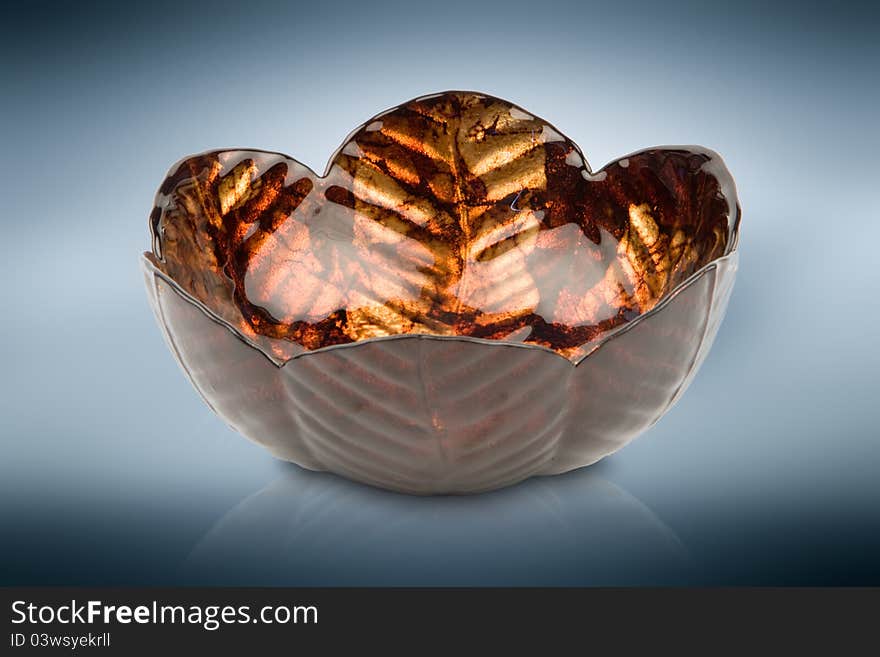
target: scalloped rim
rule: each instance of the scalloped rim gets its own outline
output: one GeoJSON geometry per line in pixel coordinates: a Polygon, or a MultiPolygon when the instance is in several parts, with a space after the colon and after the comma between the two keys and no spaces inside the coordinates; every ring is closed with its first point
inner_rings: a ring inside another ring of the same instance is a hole
{"type": "MultiPolygon", "coordinates": [[[[705,154],[710,157],[712,175],[718,180],[721,193],[727,201],[731,220],[730,240],[723,255],[713,260],[662,296],[652,309],[602,335],[601,339],[581,345],[589,351],[573,360],[544,345],[463,336],[422,333],[409,333],[378,337],[302,351],[286,360],[277,359],[189,293],[155,266],[150,258],[155,256],[150,252],[144,252],[141,257],[142,268],[148,273],[157,275],[173,288],[177,294],[206,314],[208,318],[225,327],[246,344],[265,356],[271,363],[279,367],[297,359],[331,350],[349,348],[368,343],[411,338],[470,342],[489,345],[544,350],[577,367],[606,343],[636,326],[645,319],[663,310],[670,301],[704,275],[724,263],[737,263],[740,230],[741,210],[735,182],[722,157],[714,150],[698,145],[662,145],[636,150],[609,162],[596,171],[592,170],[579,145],[551,123],[514,103],[483,92],[456,90],[449,90],[420,96],[391,107],[373,116],[350,132],[329,158],[322,175],[318,175],[311,167],[288,155],[277,151],[249,148],[211,149],[202,153],[240,150],[278,155],[296,163],[317,178],[326,179],[339,153],[364,127],[402,106],[447,94],[467,94],[496,99],[540,120],[565,138],[581,156],[586,170],[591,177],[598,175],[611,165],[647,151],[660,149],[681,150],[705,154]]],[[[200,154],[195,154],[179,159],[169,170],[170,175],[185,161],[200,154]]]]}

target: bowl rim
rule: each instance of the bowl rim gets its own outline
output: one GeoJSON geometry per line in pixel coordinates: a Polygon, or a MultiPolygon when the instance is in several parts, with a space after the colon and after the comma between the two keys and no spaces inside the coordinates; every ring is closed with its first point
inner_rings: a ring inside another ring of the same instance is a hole
{"type": "MultiPolygon", "coordinates": [[[[142,252],[141,265],[145,273],[157,275],[173,288],[177,294],[200,309],[212,320],[224,326],[245,343],[264,355],[270,362],[279,367],[308,355],[375,342],[410,338],[474,342],[480,344],[544,350],[577,367],[607,342],[630,330],[647,318],[663,310],[673,299],[703,276],[723,265],[731,265],[735,268],[737,263],[742,211],[735,182],[721,155],[712,149],[698,145],[660,145],[636,150],[608,162],[597,170],[593,170],[578,144],[552,123],[514,103],[488,93],[463,90],[448,90],[419,96],[388,108],[374,115],[350,131],[330,156],[322,174],[316,173],[311,167],[282,152],[256,148],[233,148],[211,149],[181,158],[171,166],[166,178],[184,162],[192,158],[219,152],[246,152],[276,155],[294,163],[319,180],[325,180],[330,173],[338,155],[354,137],[367,126],[403,106],[448,94],[471,95],[500,101],[543,122],[570,143],[582,159],[584,167],[591,179],[598,176],[615,163],[652,151],[683,151],[707,156],[708,160],[702,167],[709,165],[709,171],[718,181],[720,193],[728,203],[729,240],[724,252],[662,295],[651,309],[604,333],[596,340],[580,345],[584,352],[574,360],[544,345],[458,335],[441,335],[429,333],[406,333],[362,339],[347,343],[331,345],[311,350],[305,349],[286,359],[279,358],[268,352],[206,305],[185,290],[156,266],[152,259],[156,257],[152,252],[142,252]]],[[[150,235],[154,244],[157,235],[150,235]]]]}

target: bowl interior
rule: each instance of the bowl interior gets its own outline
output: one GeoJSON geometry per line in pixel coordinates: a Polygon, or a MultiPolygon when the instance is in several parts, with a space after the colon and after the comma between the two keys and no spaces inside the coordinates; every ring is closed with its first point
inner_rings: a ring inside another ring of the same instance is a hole
{"type": "Polygon", "coordinates": [[[174,167],[160,189],[151,218],[153,249],[147,256],[154,266],[209,310],[281,362],[305,351],[386,336],[421,334],[469,337],[541,345],[573,360],[610,331],[646,313],[693,274],[735,248],[738,210],[732,179],[717,154],[695,147],[656,148],[629,155],[593,173],[577,146],[548,123],[507,102],[478,93],[450,92],[413,100],[369,120],[344,142],[321,177],[289,156],[261,151],[214,151],[186,159],[174,167]]]}

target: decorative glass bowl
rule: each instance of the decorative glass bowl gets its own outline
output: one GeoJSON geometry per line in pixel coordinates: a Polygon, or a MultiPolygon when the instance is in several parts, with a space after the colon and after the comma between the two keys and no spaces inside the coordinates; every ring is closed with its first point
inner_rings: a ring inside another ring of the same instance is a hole
{"type": "Polygon", "coordinates": [[[172,352],[202,397],[227,423],[280,458],[381,487],[412,493],[467,493],[496,489],[538,474],[555,474],[590,464],[615,451],[660,418],[686,388],[709,349],[725,310],[735,277],[739,210],[734,183],[718,154],[696,147],[655,148],[632,154],[592,173],[578,147],[546,122],[505,101],[482,94],[450,92],[419,98],[374,117],[351,134],[321,177],[288,156],[262,151],[215,151],[188,158],[173,167],[159,190],[151,217],[152,251],[142,257],[149,298],[172,352]]]}

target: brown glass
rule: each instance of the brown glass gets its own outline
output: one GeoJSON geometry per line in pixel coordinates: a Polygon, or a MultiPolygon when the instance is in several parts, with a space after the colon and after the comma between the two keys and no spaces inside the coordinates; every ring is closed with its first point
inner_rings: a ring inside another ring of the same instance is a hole
{"type": "Polygon", "coordinates": [[[714,338],[734,280],[739,213],[734,184],[718,155],[697,147],[642,150],[592,173],[579,149],[549,124],[504,101],[481,94],[450,92],[414,100],[369,120],[344,143],[321,178],[285,155],[256,151],[217,151],[189,158],[174,167],[160,189],[151,218],[153,250],[144,257],[149,292],[169,344],[201,395],[227,422],[280,457],[384,487],[411,492],[469,492],[500,487],[534,474],[557,473],[588,464],[615,450],[660,417],[686,386],[714,338]]]}

